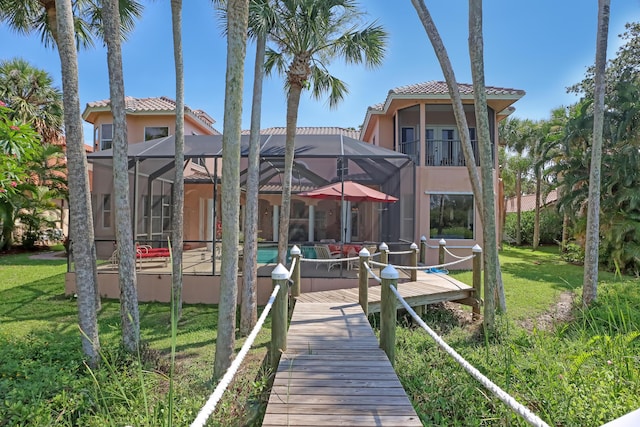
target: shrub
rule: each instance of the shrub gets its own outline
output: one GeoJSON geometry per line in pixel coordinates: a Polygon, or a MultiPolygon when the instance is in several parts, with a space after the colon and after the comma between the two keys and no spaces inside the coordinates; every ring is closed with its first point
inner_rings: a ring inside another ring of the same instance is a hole
{"type": "MultiPolygon", "coordinates": [[[[551,208],[541,209],[540,220],[540,244],[552,244],[561,239],[562,235],[562,219],[561,215],[551,208]]],[[[532,245],[534,228],[535,215],[534,211],[521,212],[521,236],[523,245],[532,245]]],[[[517,217],[516,213],[508,213],[506,219],[504,231],[505,240],[515,241],[517,225],[517,217]]]]}

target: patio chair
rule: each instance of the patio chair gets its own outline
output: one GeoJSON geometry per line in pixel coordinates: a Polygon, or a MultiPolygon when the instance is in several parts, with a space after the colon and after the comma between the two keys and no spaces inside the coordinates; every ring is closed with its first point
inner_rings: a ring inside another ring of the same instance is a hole
{"type": "MultiPolygon", "coordinates": [[[[328,245],[315,245],[316,259],[333,259],[340,260],[341,256],[340,252],[330,252],[328,245]]],[[[335,261],[337,262],[319,263],[316,264],[316,270],[320,264],[326,265],[329,272],[334,266],[341,267],[341,261],[335,261]]]]}

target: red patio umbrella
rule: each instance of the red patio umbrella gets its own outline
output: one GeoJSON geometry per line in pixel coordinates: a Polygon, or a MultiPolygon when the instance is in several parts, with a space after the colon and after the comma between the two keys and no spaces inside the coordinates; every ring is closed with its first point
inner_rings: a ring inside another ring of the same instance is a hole
{"type": "Polygon", "coordinates": [[[398,198],[389,195],[352,181],[345,181],[344,183],[338,182],[309,191],[298,193],[299,196],[321,199],[336,200],[343,200],[355,202],[369,201],[370,202],[384,202],[389,203],[398,201],[398,198]]]}

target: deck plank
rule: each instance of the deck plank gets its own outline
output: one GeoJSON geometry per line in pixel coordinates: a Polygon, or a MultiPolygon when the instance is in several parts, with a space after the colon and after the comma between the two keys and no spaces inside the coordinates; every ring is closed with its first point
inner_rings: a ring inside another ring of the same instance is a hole
{"type": "MultiPolygon", "coordinates": [[[[376,337],[359,305],[343,301],[352,293],[337,292],[337,302],[297,302],[292,316],[287,338],[287,348],[280,361],[262,426],[418,426],[422,425],[386,355],[379,347],[376,337]]],[[[309,298],[312,301],[330,301],[332,297],[324,295],[320,297],[309,298]]]]}

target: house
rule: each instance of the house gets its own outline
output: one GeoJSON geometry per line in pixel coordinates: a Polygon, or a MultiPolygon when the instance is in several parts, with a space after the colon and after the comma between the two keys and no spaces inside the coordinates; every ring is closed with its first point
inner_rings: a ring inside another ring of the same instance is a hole
{"type": "MultiPolygon", "coordinates": [[[[354,241],[418,242],[425,235],[429,246],[435,247],[443,237],[450,247],[469,248],[482,241],[482,232],[470,185],[447,86],[444,82],[433,81],[391,89],[383,103],[368,108],[361,131],[336,127],[299,128],[297,135],[292,190],[290,240],[299,244],[323,240],[354,241]],[[340,180],[354,180],[399,198],[397,203],[387,204],[333,200],[310,200],[296,194],[340,180]]],[[[167,98],[136,98],[126,97],[131,174],[135,216],[134,233],[138,241],[161,242],[170,236],[171,196],[175,103],[167,98]]],[[[213,128],[214,120],[204,112],[185,107],[185,240],[211,247],[219,231],[221,160],[221,135],[213,128]]],[[[261,133],[261,150],[259,212],[259,238],[276,243],[282,178],[285,131],[284,127],[263,129],[261,133]]],[[[94,145],[101,150],[91,155],[95,174],[110,178],[112,118],[107,100],[89,103],[82,117],[94,124],[94,145]]],[[[111,179],[94,179],[93,198],[97,240],[108,244],[97,244],[99,255],[109,253],[114,234],[111,179]]],[[[525,94],[522,90],[487,86],[487,98],[491,139],[494,149],[494,184],[498,192],[496,143],[498,122],[513,111],[512,105],[525,94]]],[[[472,85],[460,84],[460,88],[478,168],[478,146],[476,141],[472,85]]],[[[249,135],[245,130],[242,137],[243,157],[247,156],[249,135]]],[[[242,162],[241,187],[246,179],[246,158],[242,162]]],[[[428,264],[437,259],[436,250],[427,257],[428,264]]],[[[502,204],[496,202],[497,218],[502,204]]]]}
{"type": "MultiPolygon", "coordinates": [[[[521,212],[534,211],[535,209],[535,194],[527,194],[521,196],[521,212]]],[[[544,199],[543,203],[540,204],[542,208],[549,206],[551,206],[557,202],[558,198],[557,190],[551,190],[544,199]]],[[[506,202],[506,213],[517,213],[517,197],[510,197],[506,202]]]]}
{"type": "MultiPolygon", "coordinates": [[[[480,226],[479,213],[476,209],[447,84],[442,81],[431,81],[391,89],[382,103],[369,107],[366,113],[360,136],[363,141],[409,155],[415,166],[414,198],[404,198],[401,215],[400,238],[410,241],[417,241],[424,235],[430,247],[437,247],[439,239],[445,238],[449,247],[470,248],[476,244],[482,244],[482,230],[480,226]]],[[[486,95],[489,117],[490,136],[493,148],[493,164],[494,188],[499,192],[497,153],[498,123],[514,111],[512,105],[524,95],[524,91],[516,89],[486,86],[486,95]]],[[[476,166],[480,167],[476,134],[476,123],[474,110],[473,85],[459,84],[460,91],[476,161],[476,166]]],[[[428,252],[427,263],[437,262],[437,250],[428,252]]],[[[502,205],[496,196],[496,216],[500,219],[502,205]]]]}

